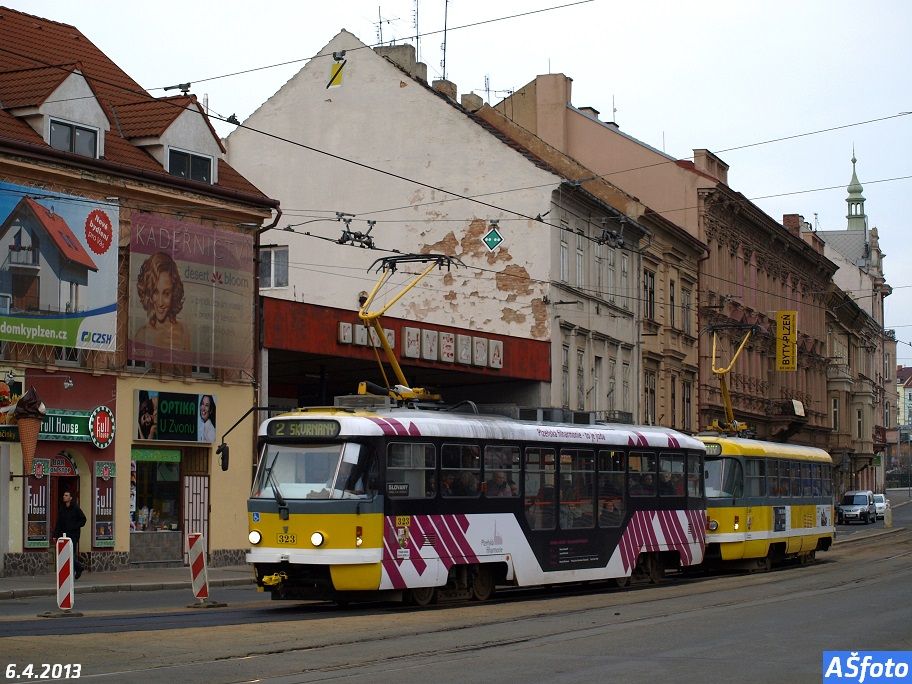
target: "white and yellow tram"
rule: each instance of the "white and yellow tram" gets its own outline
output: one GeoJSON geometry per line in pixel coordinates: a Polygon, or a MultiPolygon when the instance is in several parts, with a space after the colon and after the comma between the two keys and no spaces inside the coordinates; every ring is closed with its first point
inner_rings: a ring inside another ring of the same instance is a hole
{"type": "Polygon", "coordinates": [[[710,565],[722,563],[754,570],[767,570],[773,565],[790,558],[805,562],[814,560],[817,551],[828,550],[835,536],[832,479],[832,459],[826,451],[811,447],[724,436],[700,436],[706,447],[706,492],[708,509],[706,563],[710,565]]]}
{"type": "Polygon", "coordinates": [[[705,545],[704,446],[698,439],[665,428],[616,425],[581,425],[525,422],[503,417],[409,408],[353,409],[336,407],[302,409],[266,420],[260,427],[258,465],[248,507],[250,549],[246,560],[254,566],[257,585],[277,599],[325,598],[346,601],[395,594],[423,606],[441,595],[485,600],[497,585],[524,586],[615,579],[622,585],[638,574],[656,581],[667,570],[701,563],[705,545]]]}

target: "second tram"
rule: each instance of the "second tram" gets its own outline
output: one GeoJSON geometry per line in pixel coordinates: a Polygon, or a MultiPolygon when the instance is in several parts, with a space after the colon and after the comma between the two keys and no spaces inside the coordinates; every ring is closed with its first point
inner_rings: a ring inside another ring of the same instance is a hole
{"type": "Polygon", "coordinates": [[[340,602],[394,595],[424,606],[440,596],[486,600],[498,585],[523,586],[615,579],[623,586],[634,575],[657,581],[666,570],[700,564],[705,552],[704,443],[687,435],[659,427],[533,423],[495,416],[409,408],[305,408],[265,420],[260,427],[258,465],[248,507],[250,551],[246,560],[254,566],[257,585],[277,599],[331,598],[340,602]]]}
{"type": "Polygon", "coordinates": [[[700,436],[706,447],[706,492],[708,509],[706,563],[743,567],[752,570],[767,570],[773,565],[790,558],[805,562],[814,560],[817,551],[828,550],[835,537],[832,479],[832,459],[826,451],[817,448],[726,436],[700,436]]]}

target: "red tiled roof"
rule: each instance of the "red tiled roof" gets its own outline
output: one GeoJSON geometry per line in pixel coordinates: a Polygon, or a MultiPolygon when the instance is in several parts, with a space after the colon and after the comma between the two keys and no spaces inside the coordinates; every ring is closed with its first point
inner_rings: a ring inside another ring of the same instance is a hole
{"type": "Polygon", "coordinates": [[[68,76],[70,72],[76,70],[76,65],[65,65],[0,72],[0,106],[6,109],[30,106],[38,106],[47,100],[50,95],[68,76]]]}
{"type": "Polygon", "coordinates": [[[23,205],[29,208],[36,218],[43,226],[62,255],[69,260],[97,272],[98,268],[73,233],[63,218],[28,197],[23,197],[16,209],[23,205]]]}
{"type": "MultiPolygon", "coordinates": [[[[144,137],[154,137],[161,136],[181,113],[186,110],[197,111],[202,115],[203,111],[195,96],[189,95],[179,95],[116,105],[117,118],[122,135],[129,139],[144,137]]],[[[203,117],[220,148],[224,153],[224,148],[208,117],[203,117]]]]}
{"type": "MultiPolygon", "coordinates": [[[[55,69],[61,76],[57,84],[77,68],[92,88],[111,125],[105,136],[105,161],[124,166],[126,170],[155,172],[161,174],[161,182],[183,185],[183,181],[168,174],[157,160],[144,150],[131,144],[121,135],[132,138],[136,131],[153,131],[150,135],[160,135],[181,111],[181,106],[200,106],[191,96],[154,98],[102,52],[75,27],[9,9],[0,6],[0,95],[0,106],[9,107],[4,98],[10,97],[12,102],[23,102],[51,92],[55,69]],[[20,84],[18,73],[28,70],[37,76],[27,85],[20,84]],[[126,124],[118,118],[126,112],[126,124]],[[178,105],[178,100],[185,100],[188,105],[178,105]],[[4,93],[3,86],[9,86],[9,93],[4,93]]],[[[10,117],[7,112],[0,111],[0,138],[49,146],[23,121],[10,117]]],[[[245,194],[254,193],[254,198],[270,205],[275,204],[220,159],[218,188],[245,194]]],[[[208,118],[203,116],[215,140],[222,145],[208,118]]]]}
{"type": "Polygon", "coordinates": [[[26,142],[46,146],[46,144],[39,134],[29,126],[4,110],[0,110],[0,138],[5,138],[14,140],[20,142],[26,142]]]}
{"type": "Polygon", "coordinates": [[[124,137],[129,139],[150,136],[160,136],[173,122],[183,109],[194,104],[195,100],[188,96],[174,96],[159,99],[140,101],[120,104],[116,106],[117,119],[124,137]]]}

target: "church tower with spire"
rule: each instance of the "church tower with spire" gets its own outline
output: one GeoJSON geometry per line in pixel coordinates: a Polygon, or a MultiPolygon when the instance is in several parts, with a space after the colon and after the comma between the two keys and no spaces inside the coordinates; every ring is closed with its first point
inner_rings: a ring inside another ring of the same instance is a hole
{"type": "Polygon", "coordinates": [[[848,222],[847,227],[849,231],[865,231],[867,228],[867,219],[864,208],[865,199],[862,193],[863,188],[858,179],[855,166],[857,161],[853,148],[853,156],[851,160],[853,169],[851,181],[847,188],[848,194],[846,200],[848,207],[848,211],[847,218],[848,222]]]}

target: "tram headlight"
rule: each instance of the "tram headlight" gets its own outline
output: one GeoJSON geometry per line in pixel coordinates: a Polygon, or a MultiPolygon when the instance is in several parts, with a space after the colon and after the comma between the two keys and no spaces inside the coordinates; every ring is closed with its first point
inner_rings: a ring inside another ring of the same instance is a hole
{"type": "Polygon", "coordinates": [[[324,535],[320,532],[315,532],[311,535],[310,539],[313,546],[317,547],[321,546],[324,542],[324,535]]]}
{"type": "Polygon", "coordinates": [[[362,526],[357,526],[355,532],[356,532],[355,537],[355,543],[356,547],[362,546],[363,542],[363,530],[362,526]]]}
{"type": "Polygon", "coordinates": [[[261,533],[257,530],[251,530],[248,535],[248,539],[251,544],[255,545],[259,544],[262,539],[261,533]]]}
{"type": "Polygon", "coordinates": [[[713,519],[709,519],[707,525],[708,530],[713,532],[717,530],[719,526],[718,522],[717,521],[713,519]]]}

